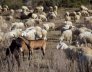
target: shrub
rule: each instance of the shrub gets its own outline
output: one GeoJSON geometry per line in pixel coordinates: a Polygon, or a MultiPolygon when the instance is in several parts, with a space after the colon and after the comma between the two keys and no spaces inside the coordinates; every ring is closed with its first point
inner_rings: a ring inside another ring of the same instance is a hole
{"type": "Polygon", "coordinates": [[[11,8],[16,8],[14,9],[19,8],[23,5],[23,0],[4,0],[2,4],[5,5],[7,5],[11,8]]]}

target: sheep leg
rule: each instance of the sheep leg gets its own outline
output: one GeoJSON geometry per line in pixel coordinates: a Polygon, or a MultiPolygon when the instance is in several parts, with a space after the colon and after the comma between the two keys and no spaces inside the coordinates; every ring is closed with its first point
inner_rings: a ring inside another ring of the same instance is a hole
{"type": "Polygon", "coordinates": [[[30,60],[30,48],[29,51],[29,55],[28,60],[30,60]]]}

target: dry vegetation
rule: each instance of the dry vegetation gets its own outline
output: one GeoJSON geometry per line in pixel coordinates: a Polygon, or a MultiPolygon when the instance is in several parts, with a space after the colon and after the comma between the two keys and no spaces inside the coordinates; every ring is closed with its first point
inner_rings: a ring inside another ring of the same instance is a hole
{"type": "MultiPolygon", "coordinates": [[[[92,63],[89,63],[92,61],[88,61],[85,56],[84,56],[80,53],[75,53],[71,51],[68,52],[63,50],[58,50],[57,51],[56,46],[59,41],[58,38],[60,37],[60,33],[61,34],[59,29],[54,30],[56,31],[50,31],[48,34],[48,41],[47,45],[46,54],[44,58],[42,58],[42,52],[39,50],[34,50],[34,53],[32,57],[31,55],[31,60],[26,59],[28,58],[27,51],[26,53],[24,61],[23,62],[22,55],[20,55],[20,62],[21,66],[19,67],[18,67],[15,59],[10,57],[8,58],[6,58],[5,53],[7,47],[8,47],[10,43],[9,39],[7,42],[2,42],[4,43],[0,44],[0,72],[91,72],[92,70],[92,63]]],[[[65,11],[65,9],[61,9],[57,12],[59,12],[58,16],[55,20],[54,22],[56,23],[56,28],[59,28],[61,25],[63,21],[63,14],[65,11]]]]}

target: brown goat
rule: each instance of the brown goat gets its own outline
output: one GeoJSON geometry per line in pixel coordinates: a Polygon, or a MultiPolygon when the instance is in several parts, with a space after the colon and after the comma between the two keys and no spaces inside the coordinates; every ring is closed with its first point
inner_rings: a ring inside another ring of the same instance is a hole
{"type": "Polygon", "coordinates": [[[43,55],[45,54],[46,44],[46,40],[41,40],[43,39],[39,40],[34,40],[28,41],[31,43],[29,43],[31,51],[33,54],[33,49],[39,48],[42,49],[43,55]]]}
{"type": "Polygon", "coordinates": [[[29,50],[29,60],[30,58],[30,51],[31,49],[31,54],[33,54],[33,49],[35,49],[40,48],[42,51],[43,55],[45,55],[46,43],[47,41],[42,39],[36,40],[29,40],[29,41],[22,37],[20,38],[24,41],[21,42],[21,49],[20,47],[21,51],[22,53],[23,51],[23,58],[24,56],[24,52],[25,50],[29,50]]]}

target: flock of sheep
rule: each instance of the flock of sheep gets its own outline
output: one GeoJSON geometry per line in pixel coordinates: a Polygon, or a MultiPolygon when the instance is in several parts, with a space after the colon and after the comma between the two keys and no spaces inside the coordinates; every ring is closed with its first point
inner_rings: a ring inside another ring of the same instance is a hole
{"type": "Polygon", "coordinates": [[[50,29],[55,29],[55,23],[51,22],[47,22],[48,19],[52,19],[56,17],[57,15],[57,6],[54,7],[55,8],[53,11],[53,7],[51,7],[50,8],[51,11],[47,12],[49,13],[46,13],[42,10],[44,10],[44,7],[43,6],[39,6],[34,9],[30,9],[26,6],[22,6],[22,8],[17,10],[9,9],[9,8],[6,4],[6,6],[2,8],[2,6],[0,6],[0,11],[1,17],[0,15],[1,30],[0,41],[3,41],[7,38],[14,38],[14,37],[16,38],[20,36],[22,36],[29,40],[42,39],[47,39],[47,33],[49,30],[50,29]],[[7,33],[3,33],[2,29],[7,29],[8,27],[8,25],[6,21],[11,21],[11,27],[9,27],[9,31],[7,33]],[[17,21],[16,23],[15,19],[19,19],[21,21],[17,21]],[[42,26],[37,26],[40,25],[42,26]]]}
{"type": "MultiPolygon", "coordinates": [[[[40,6],[35,7],[34,9],[26,6],[22,6],[21,9],[13,10],[15,9],[9,9],[9,8],[6,4],[4,7],[0,6],[0,42],[4,42],[5,40],[14,38],[23,37],[27,39],[28,40],[37,40],[41,39],[43,40],[47,40],[47,35],[50,30],[55,30],[56,26],[57,25],[53,22],[50,22],[50,20],[55,19],[57,17],[58,13],[57,10],[58,12],[58,7],[56,6],[50,6],[47,13],[46,11],[45,13],[44,7],[40,5],[40,6]],[[9,25],[11,25],[8,30],[8,31],[3,32],[3,30],[7,30],[7,29],[9,25]],[[6,21],[11,22],[10,24],[6,23],[8,22],[6,21]],[[16,19],[18,20],[20,21],[16,21],[16,19]]],[[[91,27],[92,22],[92,18],[91,13],[92,15],[92,10],[89,10],[86,6],[82,5],[81,5],[79,9],[79,10],[74,11],[72,12],[66,11],[66,14],[65,12],[64,17],[65,21],[64,21],[62,26],[61,29],[61,37],[59,38],[59,42],[60,41],[56,47],[58,49],[74,49],[74,51],[78,51],[78,49],[81,49],[85,55],[92,55],[92,51],[88,44],[89,42],[91,45],[92,41],[92,37],[91,39],[92,33],[92,32],[91,28],[88,28],[89,25],[91,27]],[[84,23],[83,25],[82,23],[80,27],[79,27],[75,24],[73,23],[75,23],[79,24],[81,21],[82,19],[84,23]],[[77,47],[78,48],[72,48],[71,46],[74,42],[77,47]],[[85,44],[85,48],[84,46],[85,44]]]]}

